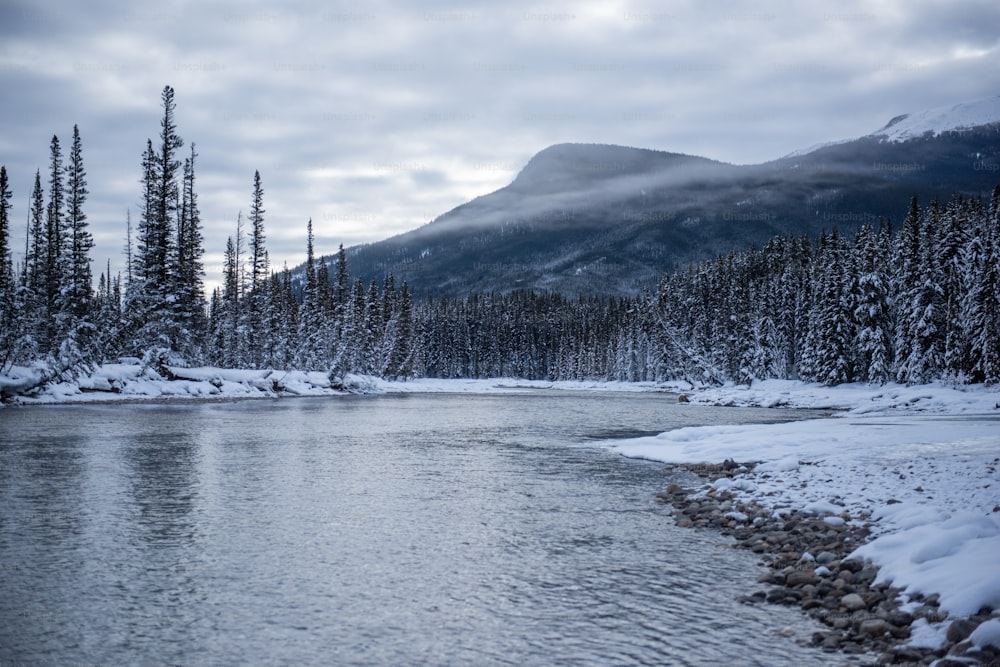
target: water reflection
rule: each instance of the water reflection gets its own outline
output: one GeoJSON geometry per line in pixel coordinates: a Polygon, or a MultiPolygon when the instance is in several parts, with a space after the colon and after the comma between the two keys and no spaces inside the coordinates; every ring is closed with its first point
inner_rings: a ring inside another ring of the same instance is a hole
{"type": "Polygon", "coordinates": [[[129,469],[129,491],[136,512],[131,523],[135,533],[151,547],[179,547],[193,540],[196,530],[192,516],[198,488],[198,450],[192,434],[179,431],[135,434],[122,452],[129,469]]]}
{"type": "Polygon", "coordinates": [[[79,448],[79,440],[66,436],[53,436],[42,442],[25,443],[19,454],[27,478],[14,482],[20,486],[19,495],[25,512],[21,519],[26,522],[23,528],[43,543],[55,546],[70,540],[82,530],[84,505],[80,494],[81,482],[85,467],[84,457],[79,448]]]}

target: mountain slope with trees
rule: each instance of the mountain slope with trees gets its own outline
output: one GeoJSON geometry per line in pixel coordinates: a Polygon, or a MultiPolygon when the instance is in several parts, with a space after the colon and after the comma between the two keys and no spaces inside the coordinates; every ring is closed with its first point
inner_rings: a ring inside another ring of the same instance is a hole
{"type": "Polygon", "coordinates": [[[462,205],[415,230],[378,242],[347,250],[354,272],[367,281],[390,272],[407,281],[419,297],[456,297],[475,292],[546,291],[569,295],[629,296],[654,287],[660,276],[691,263],[763,243],[775,235],[816,235],[833,227],[850,236],[864,224],[877,225],[880,218],[898,220],[898,204],[916,194],[923,202],[956,194],[989,196],[1000,168],[1000,98],[986,101],[979,120],[992,118],[992,122],[894,140],[877,133],[757,165],[735,166],[703,158],[620,146],[565,144],[549,147],[533,157],[510,185],[462,205]]]}

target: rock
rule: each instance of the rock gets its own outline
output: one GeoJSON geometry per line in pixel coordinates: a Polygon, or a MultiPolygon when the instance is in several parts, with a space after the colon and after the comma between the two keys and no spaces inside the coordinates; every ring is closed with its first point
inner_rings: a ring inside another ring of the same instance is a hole
{"type": "Polygon", "coordinates": [[[978,626],[978,623],[969,619],[959,618],[954,621],[949,625],[946,636],[949,642],[957,644],[967,639],[978,626]]]}
{"type": "Polygon", "coordinates": [[[804,596],[798,591],[790,590],[786,588],[775,588],[769,591],[766,598],[769,603],[776,604],[798,604],[804,596]]]}
{"type": "Polygon", "coordinates": [[[769,571],[760,576],[757,581],[760,583],[768,583],[776,585],[785,585],[785,576],[782,572],[769,571]]]}
{"type": "Polygon", "coordinates": [[[685,394],[679,394],[678,399],[678,403],[689,403],[690,401],[689,397],[685,394]]]}
{"type": "Polygon", "coordinates": [[[849,611],[853,612],[868,608],[861,596],[855,593],[849,593],[841,598],[841,605],[849,611]]]}
{"type": "Polygon", "coordinates": [[[879,664],[893,664],[908,663],[916,665],[920,663],[923,657],[923,653],[918,649],[906,647],[895,647],[883,655],[879,664]]]}
{"type": "Polygon", "coordinates": [[[835,651],[841,648],[841,639],[839,635],[835,634],[831,634],[822,641],[821,646],[824,650],[835,651]]]}
{"type": "Polygon", "coordinates": [[[786,577],[786,586],[793,587],[809,584],[815,584],[819,582],[819,578],[812,570],[797,570],[790,573],[786,577]]]}
{"type": "Polygon", "coordinates": [[[881,637],[885,634],[890,631],[891,627],[887,621],[877,618],[861,621],[858,627],[858,634],[873,637],[881,637]]]}
{"type": "Polygon", "coordinates": [[[857,573],[861,571],[864,567],[864,563],[862,561],[855,559],[851,559],[842,561],[840,568],[842,571],[845,570],[852,573],[857,573]]]}
{"type": "Polygon", "coordinates": [[[829,551],[821,551],[815,558],[816,562],[821,565],[828,565],[833,562],[836,558],[834,554],[829,551]]]}
{"type": "Polygon", "coordinates": [[[888,613],[885,620],[886,620],[894,626],[902,628],[908,628],[913,623],[914,618],[911,614],[898,610],[893,610],[888,613]]]}
{"type": "Polygon", "coordinates": [[[855,573],[855,582],[859,584],[871,584],[875,579],[878,573],[874,567],[870,566],[866,566],[860,571],[855,573]]]}

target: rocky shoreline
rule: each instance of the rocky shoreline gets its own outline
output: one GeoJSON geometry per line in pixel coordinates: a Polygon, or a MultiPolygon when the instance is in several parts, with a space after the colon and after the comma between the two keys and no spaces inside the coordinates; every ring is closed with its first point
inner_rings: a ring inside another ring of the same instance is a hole
{"type": "Polygon", "coordinates": [[[962,665],[1000,665],[1000,650],[975,648],[967,639],[981,623],[997,616],[992,609],[982,609],[974,617],[953,619],[947,630],[947,642],[940,650],[904,646],[911,635],[911,625],[920,618],[932,624],[949,620],[939,608],[936,594],[917,600],[919,606],[908,605],[909,611],[901,610],[896,589],[884,583],[874,583],[879,570],[873,565],[848,556],[869,538],[871,526],[867,516],[819,515],[796,511],[775,512],[753,501],[744,501],[726,487],[738,487],[740,477],[753,475],[754,464],[729,461],[715,465],[676,465],[671,470],[692,472],[704,480],[697,489],[671,484],[657,498],[673,507],[678,526],[716,529],[736,540],[735,546],[757,553],[768,570],[757,582],[769,587],[739,598],[742,603],[796,605],[829,629],[814,633],[810,642],[819,649],[857,656],[860,664],[905,664],[947,667],[962,665]],[[733,484],[716,482],[724,477],[733,480],[733,484]]]}

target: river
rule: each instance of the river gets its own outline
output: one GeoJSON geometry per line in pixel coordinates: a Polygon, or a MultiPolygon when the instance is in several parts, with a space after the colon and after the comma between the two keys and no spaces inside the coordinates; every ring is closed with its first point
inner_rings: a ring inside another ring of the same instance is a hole
{"type": "Polygon", "coordinates": [[[244,401],[228,403],[103,405],[3,408],[0,420],[0,664],[319,664],[386,665],[835,664],[843,660],[796,644],[818,627],[792,608],[741,605],[736,600],[761,573],[753,555],[728,548],[728,540],[712,532],[677,528],[653,495],[673,479],[658,463],[627,459],[590,442],[653,433],[684,425],[785,420],[788,411],[681,406],[671,394],[512,390],[493,394],[421,394],[244,401]]]}

